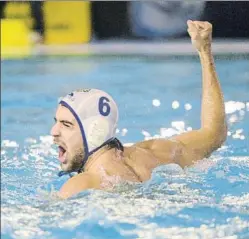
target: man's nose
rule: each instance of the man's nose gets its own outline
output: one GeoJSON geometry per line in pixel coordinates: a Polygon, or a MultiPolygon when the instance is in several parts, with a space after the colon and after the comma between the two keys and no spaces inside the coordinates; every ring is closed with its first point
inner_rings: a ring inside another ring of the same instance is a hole
{"type": "Polygon", "coordinates": [[[61,135],[60,134],[60,128],[58,123],[55,123],[51,129],[50,134],[54,137],[61,135]]]}

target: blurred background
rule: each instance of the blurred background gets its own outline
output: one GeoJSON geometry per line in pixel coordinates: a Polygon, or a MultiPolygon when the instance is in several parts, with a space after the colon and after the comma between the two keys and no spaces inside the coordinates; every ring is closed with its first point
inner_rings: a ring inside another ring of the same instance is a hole
{"type": "MultiPolygon", "coordinates": [[[[7,57],[26,56],[32,54],[44,54],[44,48],[34,51],[34,46],[40,45],[47,46],[56,45],[62,47],[75,45],[100,42],[114,40],[129,41],[164,42],[172,42],[183,39],[187,37],[186,26],[186,21],[190,19],[210,21],[215,26],[213,34],[214,38],[230,39],[232,38],[249,39],[249,2],[243,1],[153,1],[96,1],[92,2],[82,1],[48,1],[44,2],[40,1],[1,1],[1,52],[2,59],[7,57]]],[[[75,52],[75,50],[67,48],[67,52],[72,54],[87,53],[94,51],[85,48],[75,52]]],[[[47,48],[45,54],[52,54],[53,50],[47,48]]]]}

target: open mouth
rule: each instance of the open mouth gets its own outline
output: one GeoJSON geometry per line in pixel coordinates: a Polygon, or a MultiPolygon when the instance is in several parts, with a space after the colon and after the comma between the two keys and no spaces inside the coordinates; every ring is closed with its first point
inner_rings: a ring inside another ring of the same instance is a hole
{"type": "Polygon", "coordinates": [[[61,163],[65,163],[66,161],[66,150],[61,146],[58,147],[59,153],[59,160],[61,163]]]}

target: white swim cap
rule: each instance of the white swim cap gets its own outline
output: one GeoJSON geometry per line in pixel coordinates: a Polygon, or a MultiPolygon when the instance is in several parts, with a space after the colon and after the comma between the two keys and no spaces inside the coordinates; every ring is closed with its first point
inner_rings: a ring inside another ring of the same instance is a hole
{"type": "Polygon", "coordinates": [[[69,109],[76,119],[79,125],[82,135],[84,145],[85,153],[85,157],[83,163],[84,164],[87,159],[92,153],[96,151],[104,145],[109,142],[114,138],[116,130],[118,118],[118,110],[117,106],[115,102],[110,95],[100,90],[94,89],[83,89],[74,91],[62,98],[59,104],[63,105],[69,109]]]}

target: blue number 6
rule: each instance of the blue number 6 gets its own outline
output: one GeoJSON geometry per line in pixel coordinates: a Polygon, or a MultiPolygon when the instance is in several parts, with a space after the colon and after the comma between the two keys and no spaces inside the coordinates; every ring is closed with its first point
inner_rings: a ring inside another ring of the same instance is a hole
{"type": "Polygon", "coordinates": [[[110,113],[110,109],[111,111],[110,105],[107,103],[111,101],[109,99],[105,97],[101,97],[99,100],[99,104],[98,107],[99,105],[99,110],[100,114],[104,116],[108,116],[110,113]]]}

